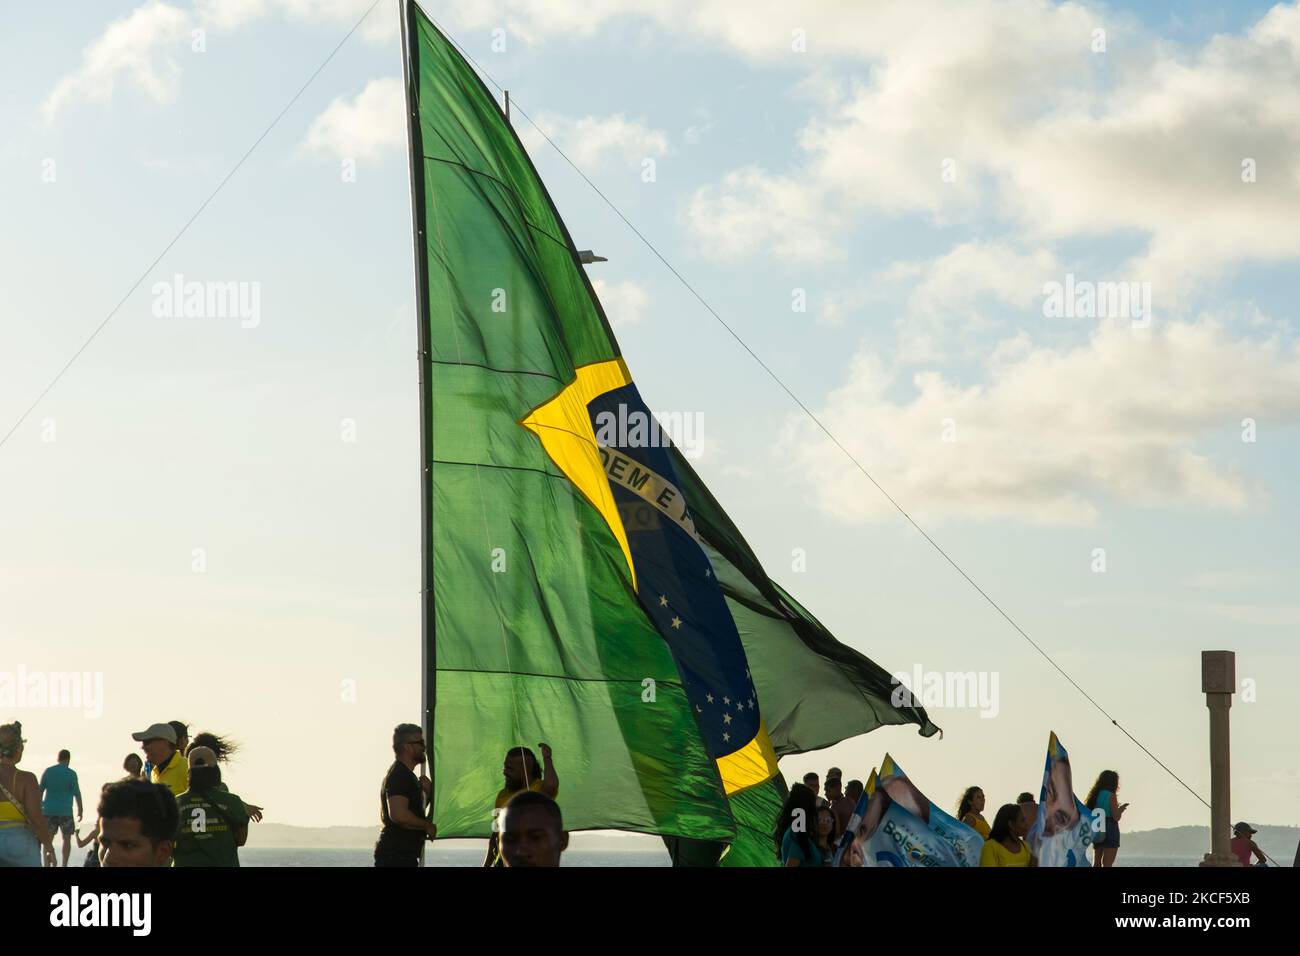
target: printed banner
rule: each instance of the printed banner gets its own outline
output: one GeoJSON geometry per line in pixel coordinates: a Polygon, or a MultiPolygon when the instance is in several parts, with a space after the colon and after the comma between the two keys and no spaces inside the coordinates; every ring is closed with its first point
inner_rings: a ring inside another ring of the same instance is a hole
{"type": "Polygon", "coordinates": [[[1050,735],[1036,820],[1026,839],[1041,867],[1081,867],[1090,865],[1086,852],[1094,839],[1092,818],[1086,807],[1073,793],[1072,774],[1067,752],[1053,731],[1050,735]]]}
{"type": "Polygon", "coordinates": [[[852,845],[844,848],[850,855],[850,864],[873,867],[978,867],[983,840],[977,831],[957,820],[922,794],[887,753],[878,772],[872,772],[854,815],[860,820],[856,827],[850,824],[850,833],[856,832],[852,845]]]}

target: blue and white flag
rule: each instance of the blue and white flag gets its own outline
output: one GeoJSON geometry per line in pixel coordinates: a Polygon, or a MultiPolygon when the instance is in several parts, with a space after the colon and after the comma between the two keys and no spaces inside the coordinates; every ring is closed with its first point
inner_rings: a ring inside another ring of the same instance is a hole
{"type": "Polygon", "coordinates": [[[874,771],[854,812],[856,824],[851,820],[848,834],[853,836],[862,866],[879,867],[978,867],[983,840],[978,832],[954,818],[923,795],[887,753],[878,773],[874,771]]]}
{"type": "Polygon", "coordinates": [[[1067,752],[1053,731],[1050,735],[1037,816],[1026,839],[1041,867],[1082,867],[1090,865],[1086,852],[1095,839],[1092,816],[1086,807],[1075,795],[1072,788],[1072,774],[1067,752]]]}

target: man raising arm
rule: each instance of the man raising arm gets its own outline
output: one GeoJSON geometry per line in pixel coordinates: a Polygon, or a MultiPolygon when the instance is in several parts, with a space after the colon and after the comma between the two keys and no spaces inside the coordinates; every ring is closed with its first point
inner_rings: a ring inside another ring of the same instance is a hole
{"type": "Polygon", "coordinates": [[[552,750],[548,744],[539,742],[538,747],[542,754],[541,766],[532,750],[524,747],[511,748],[506,754],[502,769],[504,787],[498,794],[494,804],[492,832],[483,865],[489,867],[501,865],[498,836],[501,812],[515,795],[526,791],[539,792],[555,800],[558,795],[559,781],[553,762],[552,750]]]}

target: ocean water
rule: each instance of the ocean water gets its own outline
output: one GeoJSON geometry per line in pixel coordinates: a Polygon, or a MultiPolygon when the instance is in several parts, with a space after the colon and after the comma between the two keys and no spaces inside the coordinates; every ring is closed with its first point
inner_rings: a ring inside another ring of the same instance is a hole
{"type": "MultiPolygon", "coordinates": [[[[246,847],[240,851],[241,865],[257,867],[373,867],[372,850],[364,849],[246,847]]],[[[591,867],[668,867],[670,862],[666,852],[650,850],[620,850],[576,849],[563,854],[564,866],[591,867]]],[[[464,866],[481,866],[484,851],[435,847],[426,851],[425,866],[451,867],[464,866]]],[[[1183,867],[1196,866],[1200,858],[1124,856],[1122,850],[1115,864],[1121,867],[1183,867]]]]}

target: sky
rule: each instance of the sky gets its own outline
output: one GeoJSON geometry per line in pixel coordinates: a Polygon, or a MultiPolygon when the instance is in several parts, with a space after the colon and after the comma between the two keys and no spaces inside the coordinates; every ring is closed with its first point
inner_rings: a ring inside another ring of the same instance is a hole
{"type": "MultiPolygon", "coordinates": [[[[693,462],[771,573],[839,637],[894,673],[975,674],[998,693],[992,706],[950,699],[928,709],[943,739],[892,727],[781,764],[788,780],[835,765],[862,779],[888,750],[929,797],[947,807],[974,783],[996,804],[1038,787],[1049,730],[1069,747],[1081,794],[1096,771],[1118,770],[1128,830],[1209,822],[1205,807],[1110,721],[1111,717],[1199,794],[1208,795],[1207,713],[1199,679],[1200,650],[1234,649],[1240,687],[1233,706],[1233,819],[1300,824],[1300,709],[1296,598],[1300,389],[1293,271],[1300,249],[1300,12],[1293,3],[798,2],[705,0],[460,0],[423,4],[516,104],[515,123],[577,244],[609,258],[588,268],[648,406],[695,422],[693,462]],[[837,449],[523,115],[548,135],[936,542],[1043,650],[1024,639],[837,449]]],[[[369,0],[73,0],[56,6],[0,0],[0,436],[70,366],[0,447],[0,675],[89,673],[103,685],[93,707],[14,700],[0,718],[23,720],[31,771],[68,747],[85,786],[117,776],[135,730],[176,718],[243,743],[227,780],[272,821],[302,825],[372,824],[393,725],[419,717],[419,445],[410,206],[395,0],[382,0],[309,82],[370,5],[369,0]],[[168,297],[177,282],[236,283],[224,315],[189,316],[168,297]]]]}

